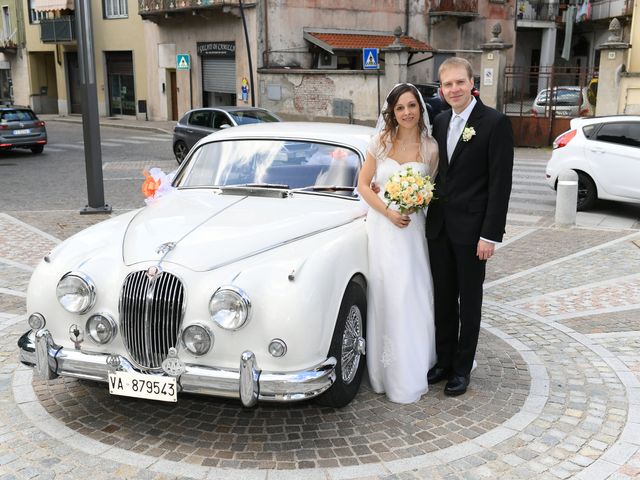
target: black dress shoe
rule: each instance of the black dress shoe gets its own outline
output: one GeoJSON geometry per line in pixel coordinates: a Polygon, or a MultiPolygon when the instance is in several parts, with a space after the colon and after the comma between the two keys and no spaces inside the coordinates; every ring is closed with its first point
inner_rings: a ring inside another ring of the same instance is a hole
{"type": "Polygon", "coordinates": [[[456,396],[461,395],[465,393],[470,382],[470,375],[454,375],[449,378],[444,390],[445,395],[452,396],[456,396]]]}
{"type": "Polygon", "coordinates": [[[443,380],[448,379],[450,375],[450,370],[437,366],[429,369],[427,378],[430,385],[439,383],[443,380]]]}

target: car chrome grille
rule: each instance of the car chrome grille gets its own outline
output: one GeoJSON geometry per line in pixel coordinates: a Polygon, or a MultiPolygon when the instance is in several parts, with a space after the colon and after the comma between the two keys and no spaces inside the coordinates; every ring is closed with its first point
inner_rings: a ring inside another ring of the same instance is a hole
{"type": "Polygon", "coordinates": [[[146,271],[132,272],[126,277],[122,290],[120,300],[120,327],[125,345],[133,360],[142,367],[159,370],[171,347],[176,347],[183,314],[184,290],[182,283],[177,277],[164,271],[152,278],[148,276],[146,271]]]}

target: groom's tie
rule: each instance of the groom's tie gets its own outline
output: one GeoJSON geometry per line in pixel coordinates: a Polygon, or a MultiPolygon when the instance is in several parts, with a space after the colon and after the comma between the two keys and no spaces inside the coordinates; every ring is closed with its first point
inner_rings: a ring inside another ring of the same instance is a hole
{"type": "Polygon", "coordinates": [[[464,123],[463,118],[457,115],[453,114],[453,115],[450,121],[447,142],[447,150],[448,160],[450,161],[453,153],[460,137],[464,123]]]}

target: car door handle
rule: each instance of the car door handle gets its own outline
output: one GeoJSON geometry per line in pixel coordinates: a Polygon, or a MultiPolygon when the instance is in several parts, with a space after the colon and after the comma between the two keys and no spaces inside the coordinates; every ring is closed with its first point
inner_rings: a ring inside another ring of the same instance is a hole
{"type": "Polygon", "coordinates": [[[194,131],[190,129],[187,129],[187,133],[194,133],[194,131]]]}
{"type": "Polygon", "coordinates": [[[590,151],[594,153],[604,153],[605,151],[604,149],[600,148],[592,148],[594,147],[590,148],[590,151]]]}

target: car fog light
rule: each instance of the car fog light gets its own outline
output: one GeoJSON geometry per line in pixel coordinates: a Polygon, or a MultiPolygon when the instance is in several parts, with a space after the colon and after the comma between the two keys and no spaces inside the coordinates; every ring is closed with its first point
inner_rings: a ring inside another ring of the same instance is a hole
{"type": "Polygon", "coordinates": [[[186,349],[194,355],[202,355],[207,353],[213,345],[213,335],[206,327],[199,325],[190,325],[183,330],[182,337],[182,341],[186,349]]]}
{"type": "Polygon", "coordinates": [[[86,321],[86,332],[95,343],[101,344],[105,344],[111,341],[115,336],[117,329],[115,321],[107,314],[94,314],[86,321]]]}
{"type": "Polygon", "coordinates": [[[269,345],[269,353],[274,357],[281,357],[285,355],[287,351],[287,347],[284,341],[276,338],[271,341],[269,345]]]}
{"type": "Polygon", "coordinates": [[[217,323],[222,328],[229,330],[236,330],[242,327],[246,322],[249,317],[251,306],[248,296],[239,288],[231,286],[225,286],[219,288],[212,297],[209,304],[209,310],[213,321],[217,323]]]}
{"type": "Polygon", "coordinates": [[[86,313],[95,303],[96,292],[95,287],[90,278],[78,272],[69,272],[62,277],[57,286],[56,291],[56,295],[59,302],[68,312],[79,314],[86,313]]]}
{"type": "Polygon", "coordinates": [[[34,313],[30,315],[28,319],[28,323],[31,329],[35,330],[39,330],[43,328],[44,327],[46,323],[44,318],[41,314],[37,313],[34,313]]]}

